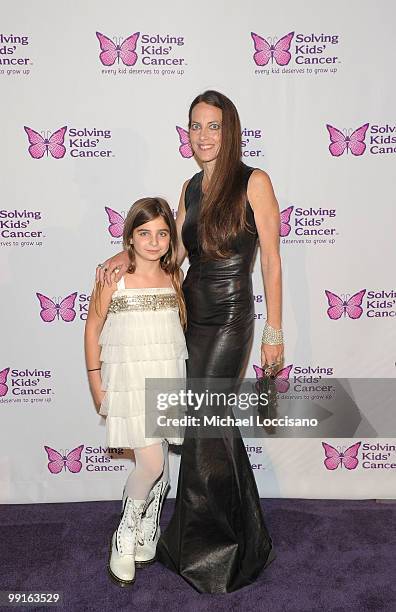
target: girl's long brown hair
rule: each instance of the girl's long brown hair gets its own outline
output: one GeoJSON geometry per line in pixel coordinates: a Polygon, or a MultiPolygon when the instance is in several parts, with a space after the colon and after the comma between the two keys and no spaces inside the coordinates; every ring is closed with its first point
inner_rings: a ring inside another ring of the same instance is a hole
{"type": "Polygon", "coordinates": [[[238,112],[232,101],[222,94],[213,90],[208,90],[194,98],[189,110],[189,129],[192,122],[192,112],[195,106],[201,102],[217,107],[222,110],[221,144],[213,173],[206,192],[203,196],[200,213],[199,234],[203,252],[209,258],[220,259],[228,257],[232,254],[231,244],[246,225],[246,195],[241,158],[241,126],[238,112]]]}
{"type": "Polygon", "coordinates": [[[157,197],[147,197],[138,200],[132,205],[125,220],[123,234],[123,245],[128,254],[130,263],[128,270],[129,273],[133,273],[136,268],[136,262],[134,248],[131,242],[133,231],[142,225],[158,217],[162,217],[169,228],[170,234],[170,241],[169,248],[166,254],[161,257],[160,264],[162,269],[170,276],[172,284],[175,290],[177,299],[181,324],[185,329],[187,320],[186,308],[180,280],[179,266],[177,264],[177,230],[173,214],[168,204],[163,198],[157,197]]]}

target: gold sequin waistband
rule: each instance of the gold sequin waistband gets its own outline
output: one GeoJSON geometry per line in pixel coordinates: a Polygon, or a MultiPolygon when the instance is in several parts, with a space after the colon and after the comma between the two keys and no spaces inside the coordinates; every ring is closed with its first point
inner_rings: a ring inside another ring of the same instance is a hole
{"type": "Polygon", "coordinates": [[[111,302],[109,308],[109,313],[116,313],[130,311],[152,311],[177,308],[178,306],[177,298],[175,294],[152,294],[150,295],[143,295],[129,296],[123,295],[114,297],[111,302]]]}

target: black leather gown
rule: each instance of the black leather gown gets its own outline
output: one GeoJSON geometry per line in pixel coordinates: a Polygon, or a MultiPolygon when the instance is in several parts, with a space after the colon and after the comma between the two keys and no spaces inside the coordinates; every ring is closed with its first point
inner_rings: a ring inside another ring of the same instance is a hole
{"type": "MultiPolygon", "coordinates": [[[[157,559],[170,569],[178,573],[199,592],[212,593],[230,592],[252,583],[273,556],[271,540],[264,522],[254,476],[240,432],[234,428],[220,427],[217,438],[186,437],[182,449],[177,495],[174,514],[157,547],[157,559]]],[[[242,375],[250,350],[253,335],[254,315],[251,270],[257,242],[253,211],[247,201],[247,220],[252,229],[244,231],[235,243],[235,253],[226,260],[203,260],[198,243],[197,227],[203,172],[192,177],[185,193],[186,216],[182,231],[183,241],[188,251],[190,265],[183,287],[187,308],[188,325],[186,335],[189,357],[187,363],[188,379],[217,377],[238,379],[242,375]]],[[[246,185],[253,169],[243,166],[246,185]]]]}

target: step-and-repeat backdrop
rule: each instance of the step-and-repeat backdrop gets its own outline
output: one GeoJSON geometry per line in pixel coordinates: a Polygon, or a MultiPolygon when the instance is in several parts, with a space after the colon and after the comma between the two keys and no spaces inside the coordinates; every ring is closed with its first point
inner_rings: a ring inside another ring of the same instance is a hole
{"type": "MultiPolygon", "coordinates": [[[[396,298],[394,254],[396,129],[393,26],[396,10],[391,2],[374,3],[369,0],[284,2],[203,0],[195,6],[182,1],[134,3],[124,0],[111,4],[102,0],[76,2],[37,0],[3,3],[0,35],[1,129],[1,175],[0,236],[1,257],[0,494],[3,502],[43,502],[115,499],[121,496],[122,486],[133,463],[127,453],[106,452],[104,422],[95,412],[88,389],[83,354],[83,332],[96,264],[120,250],[123,219],[132,202],[145,195],[162,195],[176,209],[182,182],[199,170],[187,143],[187,111],[192,98],[209,87],[222,91],[236,103],[242,120],[243,161],[270,173],[282,213],[281,244],[284,272],[285,384],[298,393],[321,377],[394,377],[395,368],[395,330],[396,298]]],[[[360,438],[245,440],[262,497],[385,498],[395,495],[396,439],[369,437],[366,429],[360,438]],[[326,454],[336,454],[335,462],[325,462],[326,454]]],[[[266,308],[258,259],[253,278],[256,310],[256,338],[247,372],[254,377],[266,308]]],[[[179,458],[172,457],[172,492],[174,496],[179,458]]]]}

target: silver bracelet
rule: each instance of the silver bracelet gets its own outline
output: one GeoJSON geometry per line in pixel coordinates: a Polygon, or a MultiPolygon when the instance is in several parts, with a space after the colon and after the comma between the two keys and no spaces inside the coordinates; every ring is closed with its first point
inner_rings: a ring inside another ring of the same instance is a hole
{"type": "Polygon", "coordinates": [[[266,321],[264,328],[262,338],[262,344],[274,345],[278,345],[283,344],[283,334],[282,329],[277,330],[272,327],[266,321]]]}

